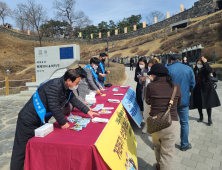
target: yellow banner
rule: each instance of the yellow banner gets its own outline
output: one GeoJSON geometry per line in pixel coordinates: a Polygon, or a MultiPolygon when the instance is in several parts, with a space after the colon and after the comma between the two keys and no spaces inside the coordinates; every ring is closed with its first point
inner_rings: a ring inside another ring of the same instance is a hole
{"type": "Polygon", "coordinates": [[[109,167],[114,170],[137,170],[138,168],[137,157],[137,142],[135,136],[124,109],[122,103],[120,103],[118,107],[106,126],[95,144],[100,154],[109,167]]]}

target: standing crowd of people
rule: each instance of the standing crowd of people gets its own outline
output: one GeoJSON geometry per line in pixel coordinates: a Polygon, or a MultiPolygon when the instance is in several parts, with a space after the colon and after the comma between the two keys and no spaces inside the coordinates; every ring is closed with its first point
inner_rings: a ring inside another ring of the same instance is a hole
{"type": "Polygon", "coordinates": [[[176,54],[171,56],[171,65],[168,66],[161,64],[157,58],[152,59],[147,62],[146,58],[140,58],[135,71],[135,76],[134,80],[137,82],[136,93],[136,98],[144,119],[145,124],[142,133],[146,133],[149,128],[148,117],[151,117],[153,122],[157,118],[156,127],[161,125],[161,121],[166,121],[159,118],[166,116],[165,112],[170,112],[171,125],[155,132],[151,133],[154,150],[157,162],[156,167],[159,170],[170,170],[172,165],[174,154],[176,139],[180,128],[180,137],[181,141],[180,150],[185,151],[192,148],[192,146],[188,139],[189,133],[189,110],[197,109],[199,113],[199,118],[197,122],[203,122],[204,118],[202,110],[206,109],[208,117],[207,126],[212,126],[213,122],[211,117],[212,113],[212,108],[217,107],[221,105],[217,93],[211,80],[212,69],[208,63],[206,58],[202,57],[196,60],[196,64],[194,70],[190,67],[186,57],[182,58],[182,54],[176,54]]]}
{"type": "MultiPolygon", "coordinates": [[[[148,119],[152,121],[158,120],[152,128],[159,128],[156,126],[162,126],[160,121],[164,121],[168,125],[160,130],[157,130],[152,133],[152,141],[157,162],[156,167],[159,170],[170,170],[172,165],[176,140],[180,126],[181,151],[185,151],[192,148],[192,146],[188,139],[189,133],[189,110],[193,109],[197,109],[199,113],[199,118],[197,122],[201,123],[204,119],[202,110],[206,108],[208,117],[208,124],[210,127],[213,123],[211,116],[212,114],[212,108],[220,106],[220,101],[210,77],[212,70],[205,57],[202,57],[197,60],[194,70],[190,67],[186,57],[182,58],[181,54],[171,55],[171,65],[169,66],[160,63],[156,57],[147,62],[147,58],[140,58],[136,66],[134,79],[137,83],[136,92],[136,98],[144,119],[145,125],[142,130],[142,133],[146,133],[150,127],[148,119]]],[[[92,118],[100,115],[92,111],[92,110],[85,101],[85,97],[92,92],[100,94],[106,80],[106,75],[111,73],[105,69],[106,53],[101,53],[99,58],[94,57],[90,59],[90,64],[83,68],[79,68],[67,70],[64,76],[43,82],[38,88],[34,94],[21,110],[18,115],[15,137],[11,160],[11,170],[22,170],[24,165],[26,145],[29,139],[34,138],[34,130],[43,124],[48,122],[52,115],[60,125],[62,129],[68,129],[70,126],[65,117],[75,107],[92,118]],[[41,106],[39,109],[39,102],[41,106]]],[[[130,63],[130,70],[133,69],[134,62],[131,58],[130,63]]]]}

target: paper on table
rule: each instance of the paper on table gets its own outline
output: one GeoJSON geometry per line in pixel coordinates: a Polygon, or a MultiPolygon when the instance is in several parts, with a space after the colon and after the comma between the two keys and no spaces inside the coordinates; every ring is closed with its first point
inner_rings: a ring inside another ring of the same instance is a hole
{"type": "Polygon", "coordinates": [[[120,100],[114,99],[108,99],[108,102],[113,103],[120,103],[120,100]]]}
{"type": "Polygon", "coordinates": [[[116,92],[120,89],[118,88],[113,88],[113,90],[112,91],[116,92]]]}
{"type": "Polygon", "coordinates": [[[112,112],[108,110],[102,110],[98,113],[101,114],[111,114],[112,112]]]}
{"type": "Polygon", "coordinates": [[[112,95],[121,96],[125,94],[123,94],[114,94],[112,95]]]}
{"type": "Polygon", "coordinates": [[[111,110],[115,108],[113,107],[106,107],[102,108],[102,110],[111,110]]]}
{"type": "Polygon", "coordinates": [[[128,86],[119,86],[122,88],[128,88],[128,86]]]}
{"type": "Polygon", "coordinates": [[[97,104],[95,108],[93,108],[93,111],[97,111],[101,110],[104,106],[104,104],[97,104]]]}
{"type": "Polygon", "coordinates": [[[109,119],[107,119],[95,117],[95,118],[92,119],[92,122],[97,123],[95,122],[102,123],[108,123],[109,119]]]}

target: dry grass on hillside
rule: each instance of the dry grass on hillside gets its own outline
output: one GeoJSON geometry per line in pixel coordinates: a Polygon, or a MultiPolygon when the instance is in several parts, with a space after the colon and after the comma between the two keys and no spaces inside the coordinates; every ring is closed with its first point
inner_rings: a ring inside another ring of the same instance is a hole
{"type": "Polygon", "coordinates": [[[138,52],[137,53],[138,56],[142,56],[146,55],[149,51],[150,50],[142,50],[138,52]]]}
{"type": "Polygon", "coordinates": [[[182,33],[171,37],[171,38],[164,41],[160,48],[163,52],[166,52],[170,50],[170,51],[178,53],[179,52],[183,49],[194,46],[200,44],[205,48],[202,50],[202,54],[208,58],[208,60],[211,60],[212,56],[212,51],[216,50],[217,56],[217,61],[221,60],[222,58],[222,46],[220,42],[221,42],[222,38],[222,19],[218,19],[213,21],[205,25],[209,25],[202,28],[191,28],[193,29],[183,31],[182,33]],[[208,27],[211,25],[209,24],[211,24],[216,23],[221,22],[213,27],[208,27]]]}
{"type": "Polygon", "coordinates": [[[117,57],[121,57],[122,55],[122,53],[116,53],[118,54],[115,54],[110,58],[113,59],[117,57]]]}
{"type": "Polygon", "coordinates": [[[129,52],[133,53],[135,53],[140,49],[138,47],[134,48],[129,52]]]}
{"type": "MultiPolygon", "coordinates": [[[[191,19],[191,21],[197,20],[197,22],[193,24],[189,25],[190,30],[178,29],[178,32],[165,33],[168,27],[164,29],[151,33],[141,36],[130,39],[122,40],[109,43],[109,54],[110,58],[137,55],[148,55],[152,53],[156,53],[156,54],[168,52],[170,51],[175,52],[180,52],[182,49],[194,46],[194,45],[201,44],[205,47],[202,54],[210,59],[212,50],[215,50],[217,55],[217,60],[222,59],[221,46],[219,42],[222,40],[222,19],[213,20],[205,24],[205,27],[191,28],[208,17],[210,17],[222,11],[205,16],[197,18],[191,19]],[[114,47],[111,45],[114,44],[114,47]],[[213,24],[218,23],[220,24],[213,24]]],[[[34,47],[38,47],[40,43],[36,42],[26,41],[12,37],[2,33],[0,33],[0,74],[4,75],[6,70],[9,69],[13,73],[20,72],[34,65],[34,47]]],[[[105,52],[105,49],[107,46],[106,42],[101,44],[80,44],[81,59],[88,60],[92,57],[98,57],[100,52],[105,52]]],[[[44,43],[43,41],[43,46],[66,45],[63,43],[44,43]]]]}

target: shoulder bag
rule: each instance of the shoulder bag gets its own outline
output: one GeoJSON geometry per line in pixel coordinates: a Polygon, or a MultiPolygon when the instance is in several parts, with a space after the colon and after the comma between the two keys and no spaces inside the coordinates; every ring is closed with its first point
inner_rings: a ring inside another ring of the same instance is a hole
{"type": "Polygon", "coordinates": [[[170,101],[169,104],[168,108],[166,112],[160,113],[158,115],[154,116],[149,116],[146,121],[147,123],[147,131],[150,135],[151,134],[166,128],[170,126],[172,123],[171,114],[170,116],[170,111],[171,107],[173,104],[177,89],[177,88],[174,84],[174,88],[172,96],[170,101]]]}

